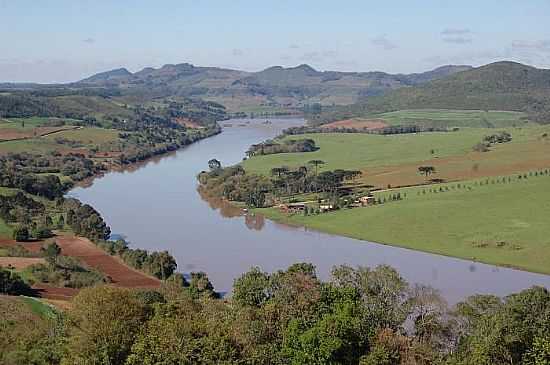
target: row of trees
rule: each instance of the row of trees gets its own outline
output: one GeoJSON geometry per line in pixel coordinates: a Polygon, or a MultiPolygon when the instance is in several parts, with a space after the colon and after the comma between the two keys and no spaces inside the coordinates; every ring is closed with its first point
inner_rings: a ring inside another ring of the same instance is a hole
{"type": "MultiPolygon", "coordinates": [[[[491,295],[474,295],[450,309],[435,290],[425,286],[411,286],[390,266],[371,268],[334,267],[330,281],[319,280],[313,265],[302,263],[293,265],[286,270],[268,274],[255,267],[234,281],[232,298],[217,300],[209,292],[203,274],[193,277],[191,284],[182,285],[183,278],[166,282],[160,291],[134,291],[110,287],[99,287],[82,290],[67,313],[68,321],[60,320],[55,324],[63,330],[53,331],[47,347],[36,340],[33,344],[51,364],[195,364],[307,364],[408,365],[412,364],[479,365],[508,364],[537,365],[550,362],[550,293],[543,287],[534,287],[502,299],[491,295]]],[[[0,350],[0,356],[15,350],[12,346],[0,350]]],[[[16,346],[25,346],[27,339],[19,338],[16,346]]]]}

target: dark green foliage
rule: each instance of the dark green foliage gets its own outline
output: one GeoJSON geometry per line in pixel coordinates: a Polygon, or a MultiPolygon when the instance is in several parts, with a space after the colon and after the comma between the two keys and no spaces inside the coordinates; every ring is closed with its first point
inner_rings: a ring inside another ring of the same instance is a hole
{"type": "Polygon", "coordinates": [[[100,214],[93,208],[87,204],[82,205],[77,199],[68,199],[65,205],[70,207],[67,211],[67,217],[66,222],[76,234],[89,238],[93,241],[106,240],[110,237],[110,229],[106,224],[100,214]]]}
{"type": "Polygon", "coordinates": [[[13,239],[16,241],[21,242],[25,242],[29,240],[30,238],[30,234],[28,228],[24,226],[18,226],[20,227],[16,227],[13,231],[13,239]]]}
{"type": "Polygon", "coordinates": [[[315,144],[315,141],[311,139],[297,139],[299,140],[286,139],[282,143],[270,140],[263,142],[259,144],[252,145],[246,153],[248,157],[281,153],[291,153],[312,152],[318,150],[315,144]]]}
{"type": "Polygon", "coordinates": [[[66,256],[61,256],[59,251],[57,245],[53,244],[46,248],[44,252],[48,265],[40,264],[33,265],[27,268],[26,271],[31,279],[36,282],[47,283],[51,285],[64,287],[77,288],[82,288],[104,283],[108,283],[108,279],[101,273],[95,270],[84,267],[77,259],[66,256]]]}
{"type": "Polygon", "coordinates": [[[25,283],[17,273],[11,270],[7,270],[0,267],[0,294],[17,295],[28,295],[32,292],[30,287],[25,283]]]}

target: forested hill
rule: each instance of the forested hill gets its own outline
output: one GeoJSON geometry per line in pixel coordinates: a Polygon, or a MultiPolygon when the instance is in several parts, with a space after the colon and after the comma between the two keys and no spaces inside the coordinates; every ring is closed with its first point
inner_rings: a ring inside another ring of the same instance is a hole
{"type": "Polygon", "coordinates": [[[532,120],[543,122],[550,122],[550,70],[537,68],[513,62],[497,62],[451,75],[438,80],[434,80],[418,86],[403,88],[389,92],[384,95],[370,98],[364,102],[348,106],[325,111],[319,118],[319,122],[331,121],[344,118],[370,115],[384,112],[407,109],[468,109],[522,111],[527,112],[532,120]]]}
{"type": "Polygon", "coordinates": [[[159,98],[137,102],[128,102],[128,98],[123,97],[118,90],[101,88],[95,89],[73,89],[61,87],[57,89],[41,89],[37,90],[0,92],[0,118],[56,117],[91,121],[103,125],[108,125],[113,122],[124,121],[142,122],[146,120],[159,122],[170,121],[180,122],[186,120],[205,126],[228,118],[224,107],[214,102],[188,98],[159,98]]]}

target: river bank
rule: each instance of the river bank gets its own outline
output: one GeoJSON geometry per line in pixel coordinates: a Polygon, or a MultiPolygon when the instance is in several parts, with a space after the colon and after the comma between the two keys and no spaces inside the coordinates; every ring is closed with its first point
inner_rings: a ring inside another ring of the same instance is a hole
{"type": "Polygon", "coordinates": [[[97,208],[116,234],[128,240],[132,247],[151,250],[167,249],[178,260],[178,270],[186,274],[192,271],[205,271],[218,292],[231,291],[233,280],[251,267],[258,266],[267,271],[277,271],[297,262],[310,262],[317,266],[319,277],[326,279],[334,265],[368,266],[389,265],[396,268],[408,282],[433,286],[441,292],[449,302],[453,303],[475,293],[493,294],[503,296],[536,284],[550,287],[550,276],[542,275],[395,247],[371,243],[279,223],[259,216],[242,215],[239,209],[235,209],[220,201],[215,202],[197,192],[196,174],[208,168],[207,162],[213,158],[219,159],[224,167],[241,162],[249,145],[275,137],[284,129],[303,124],[303,120],[274,120],[267,126],[264,119],[229,121],[234,127],[224,128],[223,133],[201,141],[133,171],[113,172],[95,180],[91,186],[74,188],[69,194],[97,208]],[[248,121],[250,125],[238,127],[248,121]]]}

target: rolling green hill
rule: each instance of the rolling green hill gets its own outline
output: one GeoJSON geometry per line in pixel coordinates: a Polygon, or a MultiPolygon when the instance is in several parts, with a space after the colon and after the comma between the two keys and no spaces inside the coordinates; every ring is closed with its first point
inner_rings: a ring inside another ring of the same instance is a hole
{"type": "Polygon", "coordinates": [[[456,73],[438,80],[434,80],[418,86],[403,88],[389,92],[384,95],[372,97],[364,102],[345,107],[335,108],[324,112],[314,120],[319,123],[352,117],[363,116],[406,109],[431,109],[494,110],[519,111],[528,113],[530,119],[541,122],[550,122],[550,70],[541,69],[513,62],[499,62],[456,73]]]}

